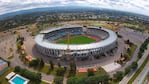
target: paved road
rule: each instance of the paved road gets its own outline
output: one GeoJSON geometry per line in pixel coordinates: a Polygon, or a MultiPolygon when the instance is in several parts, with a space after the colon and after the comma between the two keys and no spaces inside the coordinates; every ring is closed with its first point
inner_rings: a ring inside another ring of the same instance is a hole
{"type": "MultiPolygon", "coordinates": [[[[137,71],[135,71],[132,73],[127,75],[121,80],[120,84],[127,84],[128,82],[135,73],[137,71]]],[[[145,51],[142,57],[138,62],[138,68],[141,66],[147,56],[148,56],[149,52],[149,45],[146,51],[145,51]]],[[[136,84],[138,83],[133,83],[136,84]]]]}
{"type": "Polygon", "coordinates": [[[138,83],[142,80],[139,79],[143,79],[142,78],[146,73],[149,67],[149,61],[147,64],[141,72],[138,77],[134,80],[133,84],[140,84],[138,83]]]}

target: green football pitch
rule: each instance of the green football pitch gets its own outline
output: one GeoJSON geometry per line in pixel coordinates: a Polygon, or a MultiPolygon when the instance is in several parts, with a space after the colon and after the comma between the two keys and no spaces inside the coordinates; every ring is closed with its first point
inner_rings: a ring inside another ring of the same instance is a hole
{"type": "MultiPolygon", "coordinates": [[[[94,39],[90,38],[86,36],[72,36],[74,37],[70,37],[69,42],[69,44],[86,44],[91,43],[97,41],[94,39]]],[[[62,44],[67,44],[68,43],[67,39],[61,39],[59,40],[55,43],[62,44]]]]}

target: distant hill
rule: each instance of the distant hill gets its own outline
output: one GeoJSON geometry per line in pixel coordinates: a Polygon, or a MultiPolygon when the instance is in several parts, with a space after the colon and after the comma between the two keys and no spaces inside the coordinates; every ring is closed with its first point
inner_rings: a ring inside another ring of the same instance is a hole
{"type": "MultiPolygon", "coordinates": [[[[46,11],[60,11],[60,10],[67,10],[68,9],[68,10],[76,10],[76,9],[82,9],[85,10],[85,9],[90,10],[90,9],[97,9],[97,8],[94,8],[94,7],[86,7],[86,6],[56,6],[56,7],[44,7],[44,8],[34,8],[34,9],[27,9],[27,10],[16,11],[16,12],[6,13],[6,14],[0,15],[0,19],[6,18],[7,17],[15,16],[15,15],[21,15],[21,14],[29,14],[29,13],[35,13],[35,12],[46,12],[46,11]]],[[[98,9],[99,9],[99,8],[98,9]]]]}
{"type": "MultiPolygon", "coordinates": [[[[63,10],[67,11],[71,11],[70,10],[72,11],[83,10],[94,10],[92,9],[96,10],[94,9],[99,10],[114,11],[127,13],[137,15],[141,15],[139,14],[138,14],[127,12],[114,10],[101,8],[92,7],[86,6],[57,6],[53,7],[50,7],[38,8],[23,10],[14,12],[8,13],[1,15],[0,16],[0,20],[2,20],[2,19],[11,17],[17,15],[27,14],[32,13],[41,12],[56,11],[65,11],[63,10]]],[[[140,16],[144,16],[146,15],[142,15],[140,16]]]]}

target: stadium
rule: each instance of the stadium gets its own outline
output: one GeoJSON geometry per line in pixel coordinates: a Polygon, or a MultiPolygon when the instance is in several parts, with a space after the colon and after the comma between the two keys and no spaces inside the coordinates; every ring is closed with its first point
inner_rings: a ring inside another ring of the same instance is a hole
{"type": "Polygon", "coordinates": [[[65,57],[68,55],[72,57],[78,57],[76,58],[84,57],[97,56],[101,54],[104,54],[109,51],[113,49],[117,46],[117,37],[116,33],[111,30],[99,27],[89,26],[61,26],[63,27],[53,28],[48,30],[42,31],[35,37],[36,47],[37,51],[44,55],[56,58],[65,57]]]}

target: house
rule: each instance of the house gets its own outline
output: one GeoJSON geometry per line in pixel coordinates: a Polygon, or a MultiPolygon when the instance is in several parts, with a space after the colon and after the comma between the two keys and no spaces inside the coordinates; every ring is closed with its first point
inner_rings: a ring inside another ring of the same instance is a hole
{"type": "Polygon", "coordinates": [[[0,59],[0,75],[1,75],[8,70],[8,63],[0,59]]]}

